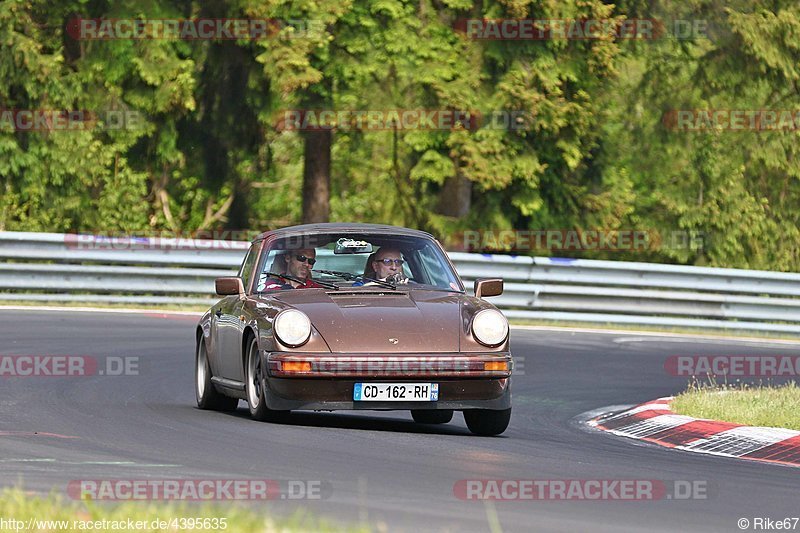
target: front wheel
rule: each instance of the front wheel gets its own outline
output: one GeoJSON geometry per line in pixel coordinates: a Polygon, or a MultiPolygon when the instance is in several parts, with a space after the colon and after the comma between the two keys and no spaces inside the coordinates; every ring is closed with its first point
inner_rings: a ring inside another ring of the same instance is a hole
{"type": "Polygon", "coordinates": [[[453,410],[411,410],[412,417],[415,422],[425,424],[444,424],[450,422],[453,416],[453,410]]]}
{"type": "Polygon", "coordinates": [[[256,420],[262,421],[275,420],[288,413],[288,411],[277,411],[269,409],[266,404],[264,387],[265,385],[265,378],[261,359],[258,348],[257,340],[253,338],[250,343],[247,354],[245,371],[247,400],[251,417],[256,420]]]}
{"type": "Polygon", "coordinates": [[[225,396],[217,391],[211,381],[211,372],[205,343],[201,337],[198,342],[196,351],[195,380],[196,398],[197,406],[201,409],[208,410],[231,411],[235,410],[238,405],[238,399],[225,396]]]}
{"type": "Polygon", "coordinates": [[[503,433],[507,428],[509,424],[511,415],[511,408],[503,410],[498,410],[476,409],[463,411],[465,421],[469,430],[475,434],[485,436],[494,436],[503,433]]]}

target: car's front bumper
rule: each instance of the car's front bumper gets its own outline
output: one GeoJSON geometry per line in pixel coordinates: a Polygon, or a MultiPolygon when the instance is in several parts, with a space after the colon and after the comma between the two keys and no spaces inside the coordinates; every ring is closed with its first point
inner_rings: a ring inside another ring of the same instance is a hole
{"type": "Polygon", "coordinates": [[[289,410],[299,409],[336,410],[480,409],[504,410],[511,406],[510,376],[513,368],[513,361],[509,352],[492,353],[408,354],[303,354],[283,352],[267,352],[262,355],[264,367],[268,369],[266,396],[267,405],[272,409],[289,410]],[[439,401],[406,401],[400,402],[354,401],[354,385],[360,383],[437,383],[439,387],[439,401]],[[308,362],[311,370],[288,372],[284,369],[286,362],[308,362]]]}

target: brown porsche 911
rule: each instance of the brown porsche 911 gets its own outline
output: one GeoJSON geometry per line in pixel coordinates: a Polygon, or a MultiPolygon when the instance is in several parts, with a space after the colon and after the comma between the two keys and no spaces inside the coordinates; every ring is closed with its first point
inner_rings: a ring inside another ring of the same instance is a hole
{"type": "Polygon", "coordinates": [[[234,410],[240,399],[247,401],[251,415],[257,420],[274,420],[291,410],[410,410],[415,422],[430,424],[449,423],[455,411],[462,411],[469,430],[480,435],[498,435],[507,429],[511,413],[510,377],[513,363],[509,348],[509,326],[503,314],[482,298],[503,293],[502,279],[476,279],[475,297],[469,296],[441,244],[425,232],[390,226],[361,224],[316,224],[290,227],[261,234],[253,241],[237,276],[216,279],[216,292],[224,297],[205,313],[196,327],[196,402],[201,409],[234,410]]]}

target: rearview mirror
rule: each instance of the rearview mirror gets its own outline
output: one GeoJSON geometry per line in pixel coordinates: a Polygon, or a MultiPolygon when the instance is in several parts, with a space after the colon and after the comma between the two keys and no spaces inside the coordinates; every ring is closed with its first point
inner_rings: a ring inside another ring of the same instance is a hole
{"type": "Polygon", "coordinates": [[[347,238],[340,238],[336,243],[334,251],[335,255],[344,254],[368,254],[373,252],[373,247],[369,242],[347,238]]]}
{"type": "Polygon", "coordinates": [[[238,277],[222,277],[216,278],[215,283],[216,293],[221,296],[234,295],[239,295],[244,293],[244,289],[242,279],[238,277]]]}
{"type": "Polygon", "coordinates": [[[480,298],[501,295],[504,289],[504,283],[502,278],[480,278],[475,280],[474,285],[474,289],[475,297],[480,298]]]}

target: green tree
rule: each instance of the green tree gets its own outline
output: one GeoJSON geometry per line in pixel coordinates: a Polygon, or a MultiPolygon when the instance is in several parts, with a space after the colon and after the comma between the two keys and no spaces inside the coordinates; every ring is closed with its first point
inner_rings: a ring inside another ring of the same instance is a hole
{"type": "MultiPolygon", "coordinates": [[[[697,110],[696,117],[713,110],[796,110],[800,105],[798,86],[800,46],[793,37],[800,29],[800,7],[794,2],[719,3],[699,0],[684,4],[679,12],[671,3],[655,12],[665,20],[697,20],[708,24],[705,33],[691,39],[668,39],[631,46],[621,68],[626,74],[609,95],[606,154],[601,164],[606,175],[627,175],[633,180],[637,201],[631,221],[665,235],[678,230],[701,236],[702,246],[688,247],[668,243],[645,258],[652,260],[667,260],[719,266],[789,270],[800,269],[798,218],[799,197],[797,130],[720,129],[702,120],[691,122],[700,128],[684,128],[677,120],[677,110],[697,110]]],[[[629,7],[635,16],[640,13],[635,5],[629,7]]]]}

